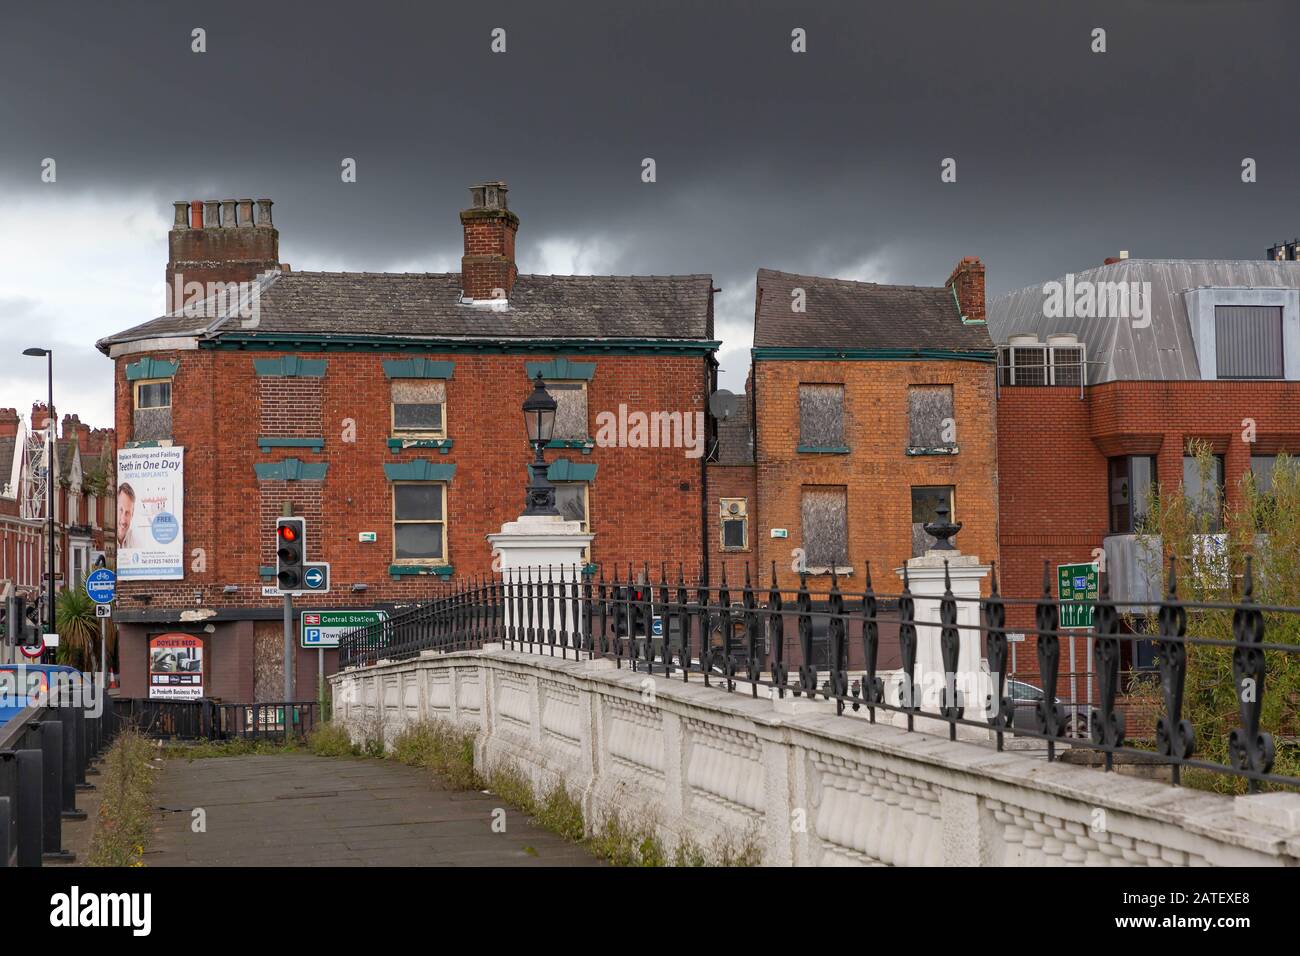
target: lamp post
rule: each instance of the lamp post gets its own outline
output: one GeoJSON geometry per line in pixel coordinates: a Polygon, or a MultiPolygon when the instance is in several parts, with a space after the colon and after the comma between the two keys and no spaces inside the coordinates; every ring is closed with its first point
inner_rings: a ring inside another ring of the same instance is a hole
{"type": "Polygon", "coordinates": [[[23,355],[33,357],[47,357],[48,393],[47,412],[50,418],[50,423],[46,448],[46,504],[48,520],[48,572],[46,617],[47,625],[46,633],[55,633],[55,576],[55,526],[53,498],[55,446],[52,362],[52,350],[35,347],[24,349],[23,355]]]}
{"type": "Polygon", "coordinates": [[[530,464],[531,480],[526,490],[526,504],[523,516],[560,516],[555,501],[555,488],[546,475],[548,467],[543,455],[543,448],[550,441],[553,434],[557,404],[554,398],[546,391],[544,380],[540,370],[534,381],[534,390],[523,404],[523,409],[529,441],[534,445],[535,458],[530,464]]]}

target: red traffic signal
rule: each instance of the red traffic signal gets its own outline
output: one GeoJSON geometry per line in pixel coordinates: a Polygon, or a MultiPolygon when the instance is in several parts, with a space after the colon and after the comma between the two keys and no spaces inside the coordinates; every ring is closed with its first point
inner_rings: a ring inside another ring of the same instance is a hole
{"type": "Polygon", "coordinates": [[[292,525],[286,524],[279,527],[278,531],[281,539],[287,542],[291,542],[296,541],[298,536],[295,528],[292,525]]]}

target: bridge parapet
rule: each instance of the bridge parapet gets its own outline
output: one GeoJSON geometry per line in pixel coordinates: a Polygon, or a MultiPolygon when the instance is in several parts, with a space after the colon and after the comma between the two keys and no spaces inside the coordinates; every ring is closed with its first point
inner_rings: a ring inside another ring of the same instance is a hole
{"type": "Polygon", "coordinates": [[[1300,793],[1279,792],[1232,797],[1066,764],[838,714],[834,701],[719,694],[716,689],[619,667],[610,659],[573,660],[517,651],[489,643],[476,650],[435,653],[345,670],[331,677],[336,713],[357,742],[381,732],[387,741],[409,724],[437,718],[476,731],[475,762],[480,770],[511,763],[540,791],[560,780],[580,798],[588,828],[612,812],[653,824],[669,849],[685,838],[702,845],[718,840],[756,843],[767,865],[1300,865],[1300,793]]]}

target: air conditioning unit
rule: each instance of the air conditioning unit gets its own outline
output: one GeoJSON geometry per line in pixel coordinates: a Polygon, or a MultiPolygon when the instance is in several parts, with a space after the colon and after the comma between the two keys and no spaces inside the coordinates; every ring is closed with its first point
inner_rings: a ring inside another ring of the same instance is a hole
{"type": "Polygon", "coordinates": [[[1002,350],[1002,359],[1000,373],[1001,384],[1006,385],[1035,386],[1047,385],[1049,379],[1046,348],[1038,340],[1036,335],[1028,333],[1018,333],[1010,336],[1008,346],[1002,350]]]}
{"type": "Polygon", "coordinates": [[[1085,348],[1074,333],[1060,333],[1051,335],[1047,338],[1047,349],[1050,354],[1050,380],[1052,385],[1061,386],[1081,387],[1086,381],[1085,348]]]}

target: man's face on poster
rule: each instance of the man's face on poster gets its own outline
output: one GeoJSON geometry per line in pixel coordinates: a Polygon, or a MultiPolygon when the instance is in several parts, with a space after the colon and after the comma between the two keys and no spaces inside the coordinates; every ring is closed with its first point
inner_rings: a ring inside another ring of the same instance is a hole
{"type": "Polygon", "coordinates": [[[117,536],[120,542],[125,539],[129,531],[135,504],[133,498],[124,492],[119,492],[117,499],[117,536]]]}

